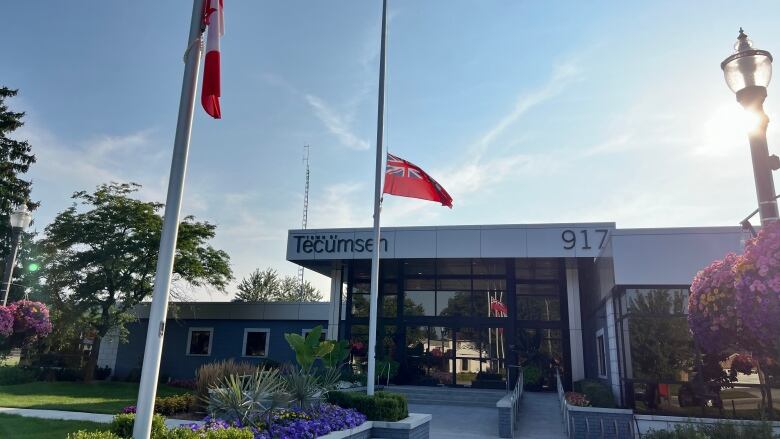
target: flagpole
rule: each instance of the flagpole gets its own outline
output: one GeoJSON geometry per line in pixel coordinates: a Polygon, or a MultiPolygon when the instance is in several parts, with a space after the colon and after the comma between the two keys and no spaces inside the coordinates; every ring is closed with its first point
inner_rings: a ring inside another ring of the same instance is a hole
{"type": "Polygon", "coordinates": [[[188,154],[202,48],[198,41],[202,33],[202,14],[204,0],[194,0],[185,61],[185,65],[168,187],[160,245],[155,277],[153,296],[150,308],[142,371],[137,403],[137,410],[133,432],[133,439],[148,439],[150,435],[165,328],[168,305],[168,297],[171,282],[188,154]]]}
{"type": "Polygon", "coordinates": [[[367,395],[374,395],[375,362],[376,344],[379,272],[379,254],[381,246],[380,235],[380,220],[383,171],[382,167],[384,156],[383,147],[385,72],[386,26],[387,0],[383,0],[382,12],[379,82],[378,91],[377,145],[376,150],[376,159],[374,205],[373,242],[370,293],[369,334],[367,360],[368,364],[367,377],[367,395]]]}

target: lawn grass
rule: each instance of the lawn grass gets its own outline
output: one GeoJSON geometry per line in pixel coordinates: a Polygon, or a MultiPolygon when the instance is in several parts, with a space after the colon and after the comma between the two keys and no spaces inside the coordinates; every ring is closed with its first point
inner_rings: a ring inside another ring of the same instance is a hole
{"type": "MultiPolygon", "coordinates": [[[[89,384],[80,382],[35,382],[24,384],[0,386],[0,407],[61,410],[109,414],[117,414],[126,406],[135,405],[138,391],[138,383],[114,382],[94,382],[89,384]]],[[[176,394],[187,393],[186,389],[160,385],[157,392],[157,396],[168,396],[176,394]]]]}
{"type": "Polygon", "coordinates": [[[107,429],[109,425],[83,421],[74,421],[56,420],[25,417],[14,415],[0,414],[0,438],[31,439],[65,439],[68,433],[75,432],[79,430],[86,430],[90,431],[107,429]]]}

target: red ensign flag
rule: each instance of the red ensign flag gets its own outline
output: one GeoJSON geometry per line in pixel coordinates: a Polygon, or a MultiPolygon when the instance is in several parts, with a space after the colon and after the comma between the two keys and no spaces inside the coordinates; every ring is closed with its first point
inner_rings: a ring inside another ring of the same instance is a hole
{"type": "Polygon", "coordinates": [[[223,0],[206,0],[204,4],[203,21],[208,30],[206,45],[206,51],[204,67],[201,102],[204,109],[210,116],[217,119],[221,119],[221,112],[219,99],[221,95],[220,84],[220,38],[224,32],[223,7],[223,0]]]}
{"type": "Polygon", "coordinates": [[[444,206],[452,208],[452,199],[448,193],[432,178],[419,167],[409,162],[391,154],[387,154],[387,160],[384,187],[382,192],[394,195],[421,199],[439,202],[444,206]]]}

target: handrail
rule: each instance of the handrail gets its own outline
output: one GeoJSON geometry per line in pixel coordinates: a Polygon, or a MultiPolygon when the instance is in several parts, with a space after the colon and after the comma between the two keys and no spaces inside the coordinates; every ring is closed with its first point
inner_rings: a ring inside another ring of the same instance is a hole
{"type": "Polygon", "coordinates": [[[520,400],[522,399],[523,391],[523,370],[521,366],[510,365],[509,368],[518,368],[518,374],[517,379],[510,393],[509,388],[509,378],[511,377],[511,373],[508,373],[507,378],[507,394],[510,398],[511,403],[510,426],[512,438],[514,436],[518,426],[518,420],[520,408],[520,400]]]}
{"type": "Polygon", "coordinates": [[[569,436],[569,417],[568,409],[565,397],[565,393],[560,376],[559,370],[556,369],[556,382],[557,390],[559,398],[561,410],[561,414],[563,419],[564,432],[569,436]]]}

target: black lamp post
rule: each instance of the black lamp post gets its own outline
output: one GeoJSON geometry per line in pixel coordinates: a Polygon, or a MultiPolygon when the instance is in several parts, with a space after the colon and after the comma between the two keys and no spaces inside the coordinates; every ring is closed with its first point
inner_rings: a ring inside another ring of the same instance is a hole
{"type": "Polygon", "coordinates": [[[6,258],[2,284],[3,292],[3,300],[2,305],[6,306],[12,280],[13,271],[16,263],[16,259],[22,231],[28,227],[32,219],[32,215],[24,204],[11,213],[9,218],[12,234],[11,250],[9,254],[6,258]]]}
{"type": "Polygon", "coordinates": [[[778,209],[772,173],[774,169],[780,168],[780,163],[775,155],[770,157],[768,150],[766,133],[769,120],[763,109],[763,103],[767,95],[766,89],[771,79],[772,67],[772,55],[767,51],[752,48],[752,43],[741,28],[735,47],[735,53],[726,58],[721,64],[727,84],[732,91],[736,93],[737,101],[748,111],[758,117],[758,124],[749,130],[749,138],[760,217],[762,225],[774,221],[778,221],[778,209]]]}

